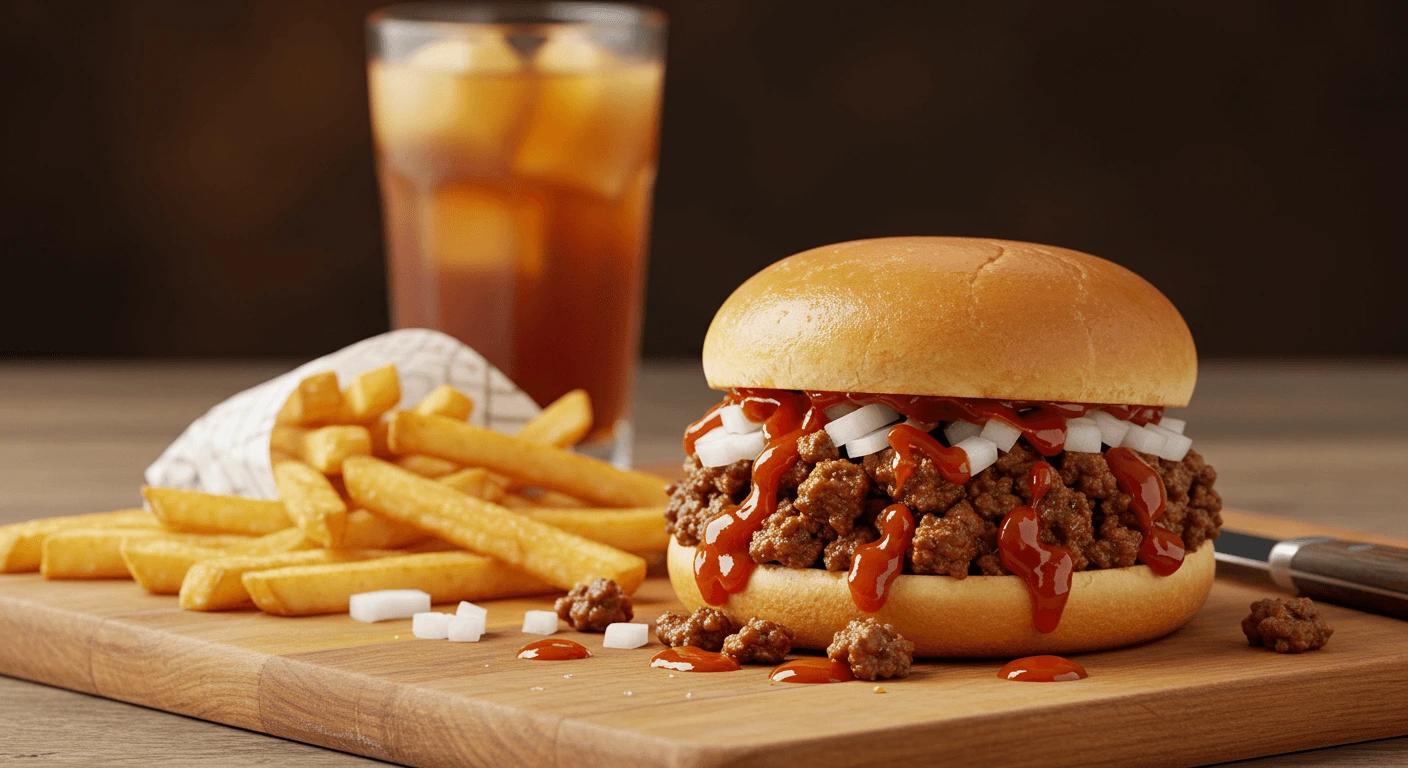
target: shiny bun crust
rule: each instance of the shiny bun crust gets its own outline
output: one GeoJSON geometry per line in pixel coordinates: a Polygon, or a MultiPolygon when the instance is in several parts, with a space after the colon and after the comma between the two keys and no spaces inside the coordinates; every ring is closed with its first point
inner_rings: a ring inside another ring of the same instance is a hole
{"type": "Polygon", "coordinates": [[[1151,284],[1119,265],[1076,251],[1021,242],[955,237],[899,237],[848,242],[805,251],[767,267],[735,290],[715,315],[704,341],[703,364],[709,385],[716,389],[743,387],[945,396],[1015,400],[1171,406],[1186,406],[1194,388],[1197,364],[1192,336],[1177,309],[1151,284]]]}
{"type": "MultiPolygon", "coordinates": [[[[1143,566],[1075,572],[1071,594],[1057,630],[1043,635],[1033,627],[1029,594],[1017,576],[973,576],[960,580],[945,576],[900,575],[885,606],[876,614],[863,614],[852,602],[844,572],[759,565],[743,592],[731,595],[721,609],[738,623],[754,616],[782,623],[794,631],[796,647],[825,649],[835,632],[854,619],[872,616],[891,625],[915,645],[917,657],[1014,657],[1033,654],[1086,652],[1120,647],[1163,637],[1188,623],[1206,600],[1215,576],[1214,550],[1210,541],[1189,554],[1178,572],[1163,578],[1143,566]]],[[[668,569],[676,595],[690,611],[704,604],[691,570],[695,549],[670,541],[668,569]]]]}

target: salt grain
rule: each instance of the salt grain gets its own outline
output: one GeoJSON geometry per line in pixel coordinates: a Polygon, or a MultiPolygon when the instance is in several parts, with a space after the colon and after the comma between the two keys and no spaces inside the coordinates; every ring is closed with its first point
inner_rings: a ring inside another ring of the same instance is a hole
{"type": "Polygon", "coordinates": [[[545,689],[541,686],[535,686],[529,689],[532,691],[542,691],[545,689]]]}

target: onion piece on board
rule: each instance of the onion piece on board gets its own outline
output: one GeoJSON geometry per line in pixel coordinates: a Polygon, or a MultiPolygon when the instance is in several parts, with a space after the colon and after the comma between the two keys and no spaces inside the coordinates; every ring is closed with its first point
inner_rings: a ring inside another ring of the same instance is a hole
{"type": "Polygon", "coordinates": [[[968,458],[970,476],[975,476],[980,472],[995,463],[998,457],[998,448],[996,444],[989,440],[980,436],[972,436],[953,446],[964,450],[968,458]]]}
{"type": "Polygon", "coordinates": [[[649,625],[641,623],[634,623],[616,622],[608,625],[604,633],[603,648],[622,649],[632,649],[642,647],[648,643],[649,635],[649,625]]]}
{"type": "Polygon", "coordinates": [[[422,612],[412,615],[412,632],[415,637],[422,639],[447,639],[449,635],[449,626],[453,615],[439,612],[422,612]]]}
{"type": "Polygon", "coordinates": [[[887,406],[879,403],[873,403],[841,417],[824,426],[834,445],[840,446],[899,420],[900,413],[887,406]]]}
{"type": "Polygon", "coordinates": [[[353,594],[349,600],[349,613],[351,618],[359,622],[370,623],[394,619],[412,618],[416,613],[430,611],[431,601],[429,594],[421,590],[409,589],[396,589],[353,594]]]}
{"type": "Polygon", "coordinates": [[[451,617],[448,628],[448,639],[452,642],[478,642],[486,631],[485,617],[477,614],[451,617]]]}
{"type": "Polygon", "coordinates": [[[548,635],[555,634],[558,630],[558,616],[554,611],[538,610],[529,610],[524,613],[522,632],[527,634],[548,635]]]}

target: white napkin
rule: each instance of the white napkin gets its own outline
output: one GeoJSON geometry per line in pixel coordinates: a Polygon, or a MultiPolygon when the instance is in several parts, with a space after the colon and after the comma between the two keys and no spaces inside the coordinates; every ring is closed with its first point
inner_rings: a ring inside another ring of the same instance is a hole
{"type": "Polygon", "coordinates": [[[540,412],[540,407],[480,354],[446,334],[426,329],[401,329],[367,339],[304,364],[294,370],[228,398],[192,423],[144,473],[147,485],[188,489],[266,499],[278,498],[269,458],[270,436],[279,411],[300,380],[311,374],[333,370],[344,387],[357,375],[392,362],[399,373],[403,407],[410,407],[440,384],[449,384],[470,396],[476,404],[469,423],[511,433],[540,412]]]}

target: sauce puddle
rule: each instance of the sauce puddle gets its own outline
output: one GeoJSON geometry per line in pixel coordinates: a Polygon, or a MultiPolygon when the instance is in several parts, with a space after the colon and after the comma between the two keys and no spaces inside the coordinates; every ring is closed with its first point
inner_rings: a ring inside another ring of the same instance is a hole
{"type": "Polygon", "coordinates": [[[808,684],[821,684],[847,682],[856,679],[846,663],[823,658],[803,658],[784,663],[773,670],[768,677],[773,682],[808,684]]]}
{"type": "Polygon", "coordinates": [[[1089,675],[1079,663],[1055,655],[1040,655],[1013,660],[1002,667],[998,674],[1002,679],[1026,682],[1063,682],[1084,679],[1089,675]]]}
{"type": "Polygon", "coordinates": [[[588,658],[592,655],[588,649],[580,644],[570,640],[562,639],[544,639],[528,643],[520,649],[516,658],[530,660],[545,660],[550,661],[588,658]]]}
{"type": "Polygon", "coordinates": [[[738,662],[732,658],[719,653],[709,651],[690,646],[682,646],[666,649],[656,654],[651,660],[650,667],[661,668],[684,672],[720,672],[735,671],[741,668],[738,662]]]}

